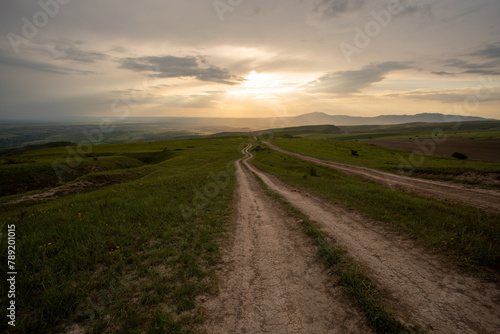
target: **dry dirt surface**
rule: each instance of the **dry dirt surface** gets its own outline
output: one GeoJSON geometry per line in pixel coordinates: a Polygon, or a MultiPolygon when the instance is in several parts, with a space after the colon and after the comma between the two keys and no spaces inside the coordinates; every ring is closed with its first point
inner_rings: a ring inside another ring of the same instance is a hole
{"type": "MultiPolygon", "coordinates": [[[[435,146],[432,154],[444,157],[450,158],[454,152],[459,152],[465,154],[471,159],[498,162],[500,162],[500,139],[484,139],[476,140],[465,138],[447,138],[446,141],[435,146]]],[[[364,142],[387,148],[412,152],[412,151],[421,149],[415,139],[371,139],[364,142]]],[[[420,140],[430,139],[428,138],[417,138],[420,140]]]]}
{"type": "Polygon", "coordinates": [[[59,197],[78,192],[84,191],[91,188],[102,186],[85,180],[82,180],[71,183],[65,184],[46,190],[42,192],[23,196],[13,200],[6,202],[6,204],[16,204],[21,203],[27,201],[32,201],[43,202],[55,199],[59,197]]]}
{"type": "Polygon", "coordinates": [[[240,159],[236,165],[237,169],[236,174],[238,184],[236,217],[231,240],[223,255],[223,268],[220,274],[219,295],[209,299],[203,304],[209,319],[201,331],[214,334],[233,333],[372,333],[366,324],[366,320],[343,296],[340,288],[335,285],[335,278],[328,275],[327,270],[315,257],[315,250],[310,241],[300,228],[299,223],[292,218],[263,191],[253,175],[243,167],[240,159]]]}
{"type": "Polygon", "coordinates": [[[380,171],[368,168],[322,160],[314,157],[306,156],[296,153],[284,150],[270,143],[264,142],[269,147],[279,152],[290,155],[303,160],[335,169],[349,175],[361,177],[375,181],[389,187],[413,193],[432,198],[445,199],[470,205],[494,212],[500,213],[500,192],[493,190],[474,188],[451,184],[443,182],[420,179],[380,171]]]}
{"type": "Polygon", "coordinates": [[[340,207],[302,191],[297,190],[283,183],[273,176],[264,173],[250,164],[249,168],[258,175],[271,190],[281,195],[290,203],[320,225],[322,230],[337,240],[351,257],[363,265],[377,284],[387,291],[395,312],[402,321],[410,324],[414,323],[431,333],[455,334],[460,333],[498,333],[500,328],[500,288],[496,283],[486,282],[455,269],[449,264],[445,264],[446,260],[430,253],[408,238],[388,230],[378,222],[372,221],[355,212],[340,207]]]}

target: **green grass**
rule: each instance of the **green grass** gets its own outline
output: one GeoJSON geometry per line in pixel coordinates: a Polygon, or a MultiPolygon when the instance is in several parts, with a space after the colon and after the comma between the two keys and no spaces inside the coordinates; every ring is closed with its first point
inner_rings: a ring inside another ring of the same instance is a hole
{"type": "Polygon", "coordinates": [[[340,135],[330,135],[329,138],[340,140],[384,139],[393,139],[400,138],[419,137],[423,138],[428,137],[437,129],[441,130],[449,137],[456,137],[480,139],[500,139],[500,121],[478,121],[457,123],[449,119],[453,122],[441,123],[413,123],[389,125],[373,125],[351,126],[340,126],[341,130],[347,133],[340,135]]]}
{"type": "Polygon", "coordinates": [[[103,128],[100,124],[99,120],[84,122],[65,123],[59,122],[3,122],[0,125],[0,148],[19,148],[26,145],[45,145],[50,142],[61,141],[69,141],[80,144],[87,144],[89,141],[102,140],[103,143],[123,143],[153,141],[161,141],[186,138],[186,137],[195,138],[202,134],[195,130],[181,129],[186,127],[181,120],[180,124],[172,120],[158,120],[145,119],[129,122],[123,122],[113,119],[113,131],[104,131],[100,132],[103,128]],[[102,138],[94,133],[97,131],[102,135],[102,138]]]}
{"type": "Polygon", "coordinates": [[[386,188],[371,181],[346,175],[326,167],[318,166],[268,149],[257,153],[255,158],[252,162],[258,168],[277,176],[286,183],[293,185],[319,195],[333,202],[358,211],[375,220],[383,222],[388,225],[411,236],[419,242],[447,254],[458,263],[468,267],[475,266],[480,266],[498,269],[500,262],[500,227],[498,223],[500,216],[471,207],[446,201],[435,200],[386,188]],[[309,174],[313,166],[318,176],[314,177],[309,174]]]}
{"type": "Polygon", "coordinates": [[[339,283],[349,297],[360,309],[366,316],[370,326],[376,333],[385,334],[393,333],[398,334],[410,331],[418,332],[417,328],[408,328],[397,320],[393,312],[389,310],[388,304],[386,296],[386,292],[379,289],[365,272],[364,268],[348,256],[343,248],[339,246],[333,238],[322,232],[317,223],[311,220],[300,211],[287,202],[282,196],[270,190],[260,178],[254,174],[269,195],[278,200],[286,209],[289,214],[295,218],[299,219],[305,232],[312,240],[317,249],[318,256],[323,260],[334,275],[339,278],[339,283]]]}
{"type": "MultiPolygon", "coordinates": [[[[467,183],[467,180],[455,180],[455,177],[465,173],[472,172],[483,174],[493,173],[500,176],[500,163],[466,160],[461,160],[428,155],[423,159],[422,164],[415,167],[410,162],[421,159],[412,157],[410,152],[389,149],[357,141],[301,138],[284,138],[280,136],[273,138],[272,143],[285,150],[319,158],[320,159],[356,165],[394,173],[407,173],[411,171],[411,175],[429,179],[467,183]],[[358,156],[353,156],[352,151],[357,151],[358,156]]],[[[489,188],[498,186],[484,184],[480,179],[473,184],[489,188]]]]}
{"type": "MultiPolygon", "coordinates": [[[[192,333],[204,318],[196,303],[196,296],[215,292],[215,269],[220,260],[219,239],[224,236],[225,225],[229,218],[234,184],[234,169],[230,163],[242,155],[237,149],[243,138],[227,138],[134,144],[104,145],[95,148],[95,153],[111,153],[115,156],[124,153],[161,151],[166,146],[178,155],[157,164],[147,166],[148,170],[140,179],[104,187],[95,191],[71,195],[43,204],[32,204],[4,209],[0,214],[2,233],[6,233],[7,225],[16,224],[17,289],[16,303],[18,312],[15,332],[2,322],[0,331],[10,333],[45,333],[60,332],[77,325],[96,333],[132,333],[145,332],[192,333]],[[214,182],[220,183],[219,190],[203,196],[206,200],[195,202],[197,194],[205,192],[207,185],[214,182]],[[227,173],[228,177],[222,181],[211,173],[227,173]]],[[[6,243],[1,244],[1,262],[6,263],[6,243]]],[[[2,284],[0,294],[6,297],[6,284],[2,284]]],[[[8,300],[2,297],[1,306],[5,310],[8,300]]],[[[4,283],[7,275],[3,270],[0,278],[4,283]]],[[[51,153],[40,151],[30,153],[38,155],[51,153]]]]}
{"type": "MultiPolygon", "coordinates": [[[[156,164],[174,157],[178,154],[178,151],[167,150],[163,148],[154,150],[146,145],[130,145],[127,151],[123,151],[123,146],[107,145],[93,146],[91,154],[79,154],[76,146],[61,147],[36,150],[12,149],[12,153],[0,160],[0,175],[4,176],[0,181],[0,196],[13,195],[56,186],[65,182],[73,181],[89,174],[89,179],[93,178],[93,174],[100,174],[102,179],[103,172],[121,170],[122,174],[132,174],[129,170],[151,164],[156,164]],[[57,175],[54,168],[54,163],[61,174],[57,175]],[[75,162],[75,166],[70,165],[75,162]]],[[[111,176],[117,173],[110,173],[111,176]]]]}
{"type": "MultiPolygon", "coordinates": [[[[65,163],[65,159],[55,159],[45,158],[45,159],[27,163],[0,165],[0,173],[3,177],[0,181],[0,195],[4,196],[18,194],[30,191],[53,187],[61,183],[52,166],[52,162],[65,163]]],[[[67,172],[63,174],[63,182],[67,182],[75,180],[80,177],[90,174],[94,171],[100,172],[121,169],[121,170],[135,168],[145,165],[141,161],[131,158],[123,156],[111,156],[107,157],[101,157],[96,161],[91,158],[84,158],[81,164],[67,172]]]]}

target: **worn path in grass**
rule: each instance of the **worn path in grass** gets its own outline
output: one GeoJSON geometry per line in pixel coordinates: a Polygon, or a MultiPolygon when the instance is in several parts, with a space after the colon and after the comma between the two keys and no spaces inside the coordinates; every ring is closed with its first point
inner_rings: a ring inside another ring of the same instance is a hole
{"type": "Polygon", "coordinates": [[[500,326],[500,288],[494,283],[488,283],[454,269],[449,265],[443,265],[443,259],[431,254],[408,238],[387,230],[382,225],[370,220],[355,212],[340,207],[305,192],[294,189],[272,176],[259,170],[252,165],[248,165],[249,169],[256,173],[271,190],[283,196],[286,200],[313,220],[319,223],[323,231],[335,238],[351,257],[367,268],[368,272],[380,286],[389,292],[389,297],[396,313],[404,321],[412,322],[433,333],[497,333],[500,326]]]}
{"type": "Polygon", "coordinates": [[[224,266],[221,273],[219,288],[219,295],[206,301],[205,305],[209,318],[204,330],[209,333],[371,333],[362,314],[350,305],[335,282],[333,277],[329,276],[326,269],[315,256],[315,248],[296,220],[288,215],[275,201],[265,193],[253,175],[243,167],[240,159],[237,163],[236,177],[238,182],[236,215],[230,242],[223,255],[224,266]]]}
{"type": "Polygon", "coordinates": [[[284,150],[272,144],[265,142],[270,148],[282,153],[293,156],[300,159],[320,165],[333,168],[346,174],[361,177],[372,180],[392,188],[414,193],[428,197],[451,200],[457,202],[463,203],[494,212],[500,213],[500,192],[492,190],[483,189],[468,187],[441,182],[408,177],[363,167],[323,160],[314,157],[306,156],[296,153],[284,150]]]}
{"type": "Polygon", "coordinates": [[[61,185],[41,192],[23,196],[6,202],[6,204],[16,204],[28,201],[44,202],[50,200],[56,199],[60,196],[82,191],[102,186],[104,184],[95,184],[91,182],[85,180],[81,180],[75,182],[61,185]]]}

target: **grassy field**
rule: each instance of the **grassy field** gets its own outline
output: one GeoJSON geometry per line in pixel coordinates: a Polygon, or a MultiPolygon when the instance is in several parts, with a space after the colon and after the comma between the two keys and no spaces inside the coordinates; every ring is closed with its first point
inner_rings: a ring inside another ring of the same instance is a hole
{"type": "MultiPolygon", "coordinates": [[[[68,163],[68,147],[42,147],[0,155],[0,185],[3,196],[0,200],[1,251],[0,260],[6,264],[7,244],[4,237],[9,226],[16,225],[16,304],[17,312],[15,333],[52,333],[84,328],[93,333],[130,333],[145,332],[192,333],[203,320],[203,315],[196,302],[199,296],[216,292],[215,273],[220,257],[218,246],[231,212],[234,183],[233,161],[241,157],[241,149],[248,137],[229,137],[138,143],[97,145],[87,156],[69,156],[82,159],[61,182],[52,169],[53,162],[68,163]],[[31,202],[8,203],[22,196],[40,192],[59,184],[66,184],[83,179],[97,187],[42,203],[31,202]]],[[[253,159],[256,166],[279,177],[286,182],[356,210],[406,233],[427,246],[442,251],[458,262],[470,268],[487,267],[498,271],[500,263],[499,216],[461,205],[428,199],[387,189],[372,182],[349,176],[265,149],[253,159]]],[[[274,143],[286,149],[326,159],[394,171],[401,152],[371,146],[360,142],[289,138],[275,137],[274,143]]],[[[498,171],[498,165],[429,157],[422,168],[469,169],[484,171],[498,171]]],[[[318,240],[322,255],[328,261],[335,260],[336,245],[324,245],[313,223],[303,220],[308,233],[318,240]]],[[[374,309],[373,322],[388,316],[382,311],[374,309]]],[[[0,293],[7,296],[7,285],[2,284],[0,293]]],[[[10,333],[6,325],[3,321],[0,331],[10,333]]],[[[8,300],[2,299],[0,306],[6,309],[8,300]]],[[[3,270],[0,279],[6,281],[8,275],[3,270]]],[[[353,269],[349,263],[344,263],[346,271],[353,269]]],[[[357,285],[364,286],[363,278],[357,285]]]]}
{"type": "Polygon", "coordinates": [[[47,148],[34,149],[26,150],[13,149],[12,152],[6,151],[0,154],[0,175],[6,176],[0,180],[0,196],[13,195],[30,191],[53,187],[59,184],[79,179],[96,181],[100,179],[100,185],[112,183],[127,178],[143,175],[147,168],[139,168],[167,160],[179,155],[179,149],[170,149],[149,143],[145,144],[105,145],[93,146],[91,153],[80,154],[76,146],[70,146],[47,148]],[[59,176],[55,171],[59,171],[59,176]]]}
{"type": "MultiPolygon", "coordinates": [[[[391,125],[374,125],[352,126],[343,126],[339,127],[346,133],[338,135],[330,135],[330,138],[340,140],[350,140],[381,139],[385,139],[429,137],[432,133],[438,129],[444,133],[449,137],[454,137],[478,139],[500,139],[500,121],[480,121],[457,123],[450,119],[451,122],[445,123],[414,123],[391,125]]],[[[316,134],[314,137],[318,137],[316,134]]]]}
{"type": "MultiPolygon", "coordinates": [[[[500,239],[499,215],[491,214],[475,208],[444,201],[435,200],[393,190],[386,188],[371,181],[346,175],[331,169],[303,161],[265,148],[265,150],[256,152],[256,158],[252,161],[257,167],[278,177],[285,182],[321,196],[345,207],[351,208],[362,213],[371,218],[384,223],[399,231],[406,233],[419,242],[429,247],[446,253],[458,263],[467,266],[482,266],[498,270],[500,263],[500,239]]],[[[277,144],[285,148],[283,141],[278,140],[277,144]]]]}
{"type": "Polygon", "coordinates": [[[327,160],[372,168],[395,173],[402,173],[435,180],[452,181],[491,188],[500,189],[500,184],[491,184],[481,178],[469,179],[459,179],[458,176],[471,172],[486,175],[490,175],[494,178],[500,177],[500,163],[472,160],[460,160],[452,158],[446,158],[429,155],[423,156],[412,156],[411,152],[400,151],[381,147],[353,140],[313,139],[309,138],[285,138],[280,135],[273,138],[272,143],[286,150],[327,160]]]}
{"type": "MultiPolygon", "coordinates": [[[[106,162],[106,157],[120,157],[138,164],[148,159],[149,164],[140,179],[107,186],[91,192],[70,195],[44,204],[2,205],[0,215],[2,233],[6,233],[8,225],[15,225],[16,234],[17,306],[16,333],[52,333],[78,328],[90,329],[91,333],[129,333],[146,332],[191,333],[204,317],[195,302],[198,295],[214,292],[214,272],[219,260],[218,240],[223,237],[232,199],[234,180],[231,162],[242,155],[237,149],[244,138],[225,138],[133,144],[103,145],[93,148],[100,164],[106,162]],[[149,160],[148,152],[162,152],[165,147],[176,154],[163,161],[149,160]]],[[[25,153],[25,158],[39,161],[63,154],[65,148],[52,148],[25,153]]],[[[1,263],[6,263],[7,245],[1,242],[1,263]]],[[[6,284],[2,284],[0,294],[6,296],[6,284]]],[[[2,298],[1,307],[6,308],[7,299],[2,298]]],[[[6,272],[2,270],[1,279],[6,282],[6,272]]],[[[3,321],[1,331],[9,331],[3,321]]]]}
{"type": "MultiPolygon", "coordinates": [[[[391,131],[373,131],[369,130],[365,131],[348,132],[341,134],[324,134],[316,132],[299,133],[298,136],[303,138],[320,139],[349,140],[356,140],[385,139],[393,139],[424,138],[432,136],[435,129],[423,129],[425,130],[412,129],[404,130],[398,129],[391,131]]],[[[463,131],[459,130],[455,131],[451,130],[445,132],[447,137],[452,138],[484,139],[500,139],[500,131],[498,127],[494,129],[480,131],[478,130],[463,131]]]]}
{"type": "MultiPolygon", "coordinates": [[[[86,144],[91,140],[93,141],[97,139],[92,137],[92,133],[101,128],[100,123],[101,119],[87,119],[87,120],[35,122],[15,121],[3,121],[0,125],[0,148],[12,148],[58,141],[70,141],[81,144],[86,144]]],[[[102,143],[123,143],[136,142],[157,141],[197,137],[203,134],[198,131],[183,130],[171,122],[173,120],[149,119],[130,119],[127,121],[121,121],[117,119],[112,120],[113,131],[102,133],[102,143]]]]}

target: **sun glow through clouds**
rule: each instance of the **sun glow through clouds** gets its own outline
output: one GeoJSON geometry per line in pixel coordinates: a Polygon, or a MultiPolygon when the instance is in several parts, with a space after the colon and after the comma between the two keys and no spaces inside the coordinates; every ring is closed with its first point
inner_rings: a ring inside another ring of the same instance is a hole
{"type": "Polygon", "coordinates": [[[294,90],[297,85],[297,83],[292,82],[274,74],[257,73],[256,71],[252,71],[249,75],[245,77],[245,82],[241,85],[228,92],[230,95],[245,96],[252,96],[257,99],[267,99],[275,97],[280,94],[288,93],[294,90]]]}

